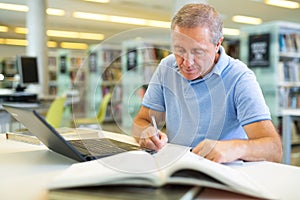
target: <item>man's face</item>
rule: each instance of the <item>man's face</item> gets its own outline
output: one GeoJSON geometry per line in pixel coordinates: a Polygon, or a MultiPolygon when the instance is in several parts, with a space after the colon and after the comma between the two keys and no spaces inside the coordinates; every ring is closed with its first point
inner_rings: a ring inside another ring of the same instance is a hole
{"type": "Polygon", "coordinates": [[[193,80],[199,78],[201,78],[210,72],[213,68],[216,57],[216,53],[219,48],[220,42],[216,45],[211,42],[211,37],[210,33],[208,29],[204,27],[186,28],[182,28],[177,26],[174,28],[172,40],[174,52],[176,59],[177,64],[181,73],[185,78],[189,80],[193,80]]]}

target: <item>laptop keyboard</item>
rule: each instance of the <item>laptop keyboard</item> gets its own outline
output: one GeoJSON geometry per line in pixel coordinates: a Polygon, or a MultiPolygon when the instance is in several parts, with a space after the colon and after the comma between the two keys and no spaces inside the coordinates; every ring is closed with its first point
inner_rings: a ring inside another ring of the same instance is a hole
{"type": "Polygon", "coordinates": [[[137,146],[129,144],[106,138],[100,138],[98,139],[94,139],[74,140],[69,140],[68,142],[72,145],[83,155],[89,155],[97,157],[101,157],[109,155],[111,155],[128,151],[133,150],[140,150],[141,148],[137,146]]]}

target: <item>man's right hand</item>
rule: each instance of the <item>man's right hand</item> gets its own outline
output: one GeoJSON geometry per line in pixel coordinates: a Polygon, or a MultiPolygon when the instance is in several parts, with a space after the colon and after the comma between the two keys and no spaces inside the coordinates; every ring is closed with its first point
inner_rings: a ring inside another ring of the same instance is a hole
{"type": "Polygon", "coordinates": [[[159,130],[156,133],[156,129],[152,126],[150,126],[144,130],[143,131],[138,139],[140,146],[145,148],[158,151],[159,150],[163,147],[165,146],[168,141],[168,139],[167,135],[159,130]]]}

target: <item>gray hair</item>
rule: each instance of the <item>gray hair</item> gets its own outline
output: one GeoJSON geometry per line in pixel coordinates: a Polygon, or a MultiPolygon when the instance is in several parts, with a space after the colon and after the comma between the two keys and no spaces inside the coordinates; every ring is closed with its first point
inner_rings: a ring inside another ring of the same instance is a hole
{"type": "Polygon", "coordinates": [[[221,17],[219,13],[212,7],[208,5],[204,4],[186,4],[176,13],[172,20],[171,25],[171,29],[174,30],[176,26],[184,28],[194,28],[199,26],[203,26],[208,28],[211,33],[212,37],[211,38],[213,44],[217,44],[219,40],[223,37],[222,29],[223,25],[223,22],[221,17]]]}

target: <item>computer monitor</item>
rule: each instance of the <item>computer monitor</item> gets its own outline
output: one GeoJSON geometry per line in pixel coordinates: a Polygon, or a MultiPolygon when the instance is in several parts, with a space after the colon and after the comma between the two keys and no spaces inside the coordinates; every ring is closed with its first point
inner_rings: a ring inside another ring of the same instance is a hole
{"type": "Polygon", "coordinates": [[[37,57],[27,56],[18,56],[17,59],[18,72],[19,72],[20,79],[18,87],[15,89],[18,91],[22,91],[30,84],[37,84],[39,83],[38,66],[37,61],[37,57]]]}

